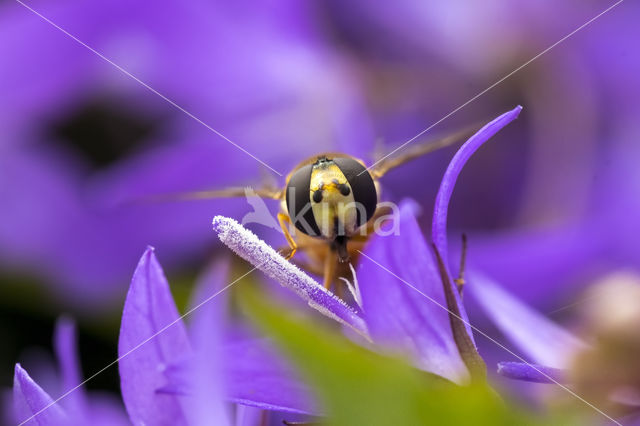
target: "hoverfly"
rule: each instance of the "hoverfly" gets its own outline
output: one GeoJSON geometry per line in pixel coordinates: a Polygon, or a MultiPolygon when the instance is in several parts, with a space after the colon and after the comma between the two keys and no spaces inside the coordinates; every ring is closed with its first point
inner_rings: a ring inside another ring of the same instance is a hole
{"type": "MultiPolygon", "coordinates": [[[[308,158],[300,163],[287,175],[284,188],[275,189],[266,187],[253,189],[257,196],[281,201],[277,218],[289,247],[280,251],[287,260],[292,259],[297,251],[303,251],[309,260],[305,263],[295,262],[309,273],[323,276],[325,288],[330,289],[333,284],[341,284],[339,277],[351,276],[350,262],[356,262],[359,253],[374,230],[375,221],[390,212],[380,205],[380,189],[379,180],[389,171],[419,157],[456,143],[471,135],[479,126],[474,126],[439,139],[414,144],[400,155],[388,155],[368,168],[362,160],[343,153],[324,153],[308,158]]],[[[245,196],[245,188],[238,187],[218,190],[208,190],[175,195],[172,199],[187,200],[239,197],[245,196]]]]}

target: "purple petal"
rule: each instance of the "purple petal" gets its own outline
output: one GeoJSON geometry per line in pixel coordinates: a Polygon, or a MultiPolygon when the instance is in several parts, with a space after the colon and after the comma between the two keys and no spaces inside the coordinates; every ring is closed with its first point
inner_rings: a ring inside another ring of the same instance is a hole
{"type": "Polygon", "coordinates": [[[453,337],[441,278],[431,252],[414,217],[411,203],[403,202],[400,208],[399,235],[375,236],[366,247],[358,274],[366,322],[374,341],[392,349],[407,352],[414,358],[420,368],[458,382],[464,382],[468,377],[468,371],[461,358],[453,337]],[[370,261],[368,257],[393,273],[396,277],[370,261]]]}
{"type": "MultiPolygon", "coordinates": [[[[448,257],[447,226],[448,207],[455,184],[462,169],[471,156],[489,139],[518,116],[523,107],[519,106],[498,117],[486,125],[466,141],[457,152],[450,162],[441,182],[436,198],[432,222],[432,239],[443,260],[445,266],[449,267],[448,257]]],[[[458,292],[454,287],[453,292],[468,334],[473,342],[473,334],[469,325],[468,316],[462,306],[462,301],[458,292]]]]}
{"type": "Polygon", "coordinates": [[[298,377],[273,347],[268,340],[260,339],[247,339],[240,341],[234,342],[225,347],[225,358],[227,362],[227,376],[226,381],[229,394],[234,401],[248,405],[271,410],[304,413],[318,413],[318,409],[315,405],[309,389],[298,377]]]}
{"type": "Polygon", "coordinates": [[[75,323],[71,318],[63,317],[57,320],[54,337],[54,347],[61,374],[62,387],[61,391],[65,393],[72,389],[74,389],[60,401],[69,414],[78,419],[78,423],[88,423],[90,418],[92,423],[97,426],[107,425],[111,426],[131,424],[121,403],[110,395],[98,395],[94,392],[90,393],[88,397],[84,387],[75,387],[81,383],[82,378],[77,349],[77,335],[75,323]]]}
{"type": "Polygon", "coordinates": [[[564,384],[566,383],[566,374],[564,370],[545,366],[530,364],[515,362],[502,362],[498,364],[498,374],[508,378],[525,381],[538,383],[557,384],[557,383],[564,384]]]}
{"type": "Polygon", "coordinates": [[[451,161],[444,175],[436,198],[432,226],[432,238],[447,265],[448,253],[446,227],[447,221],[448,207],[456,181],[462,169],[471,156],[487,141],[500,130],[516,118],[517,118],[523,107],[519,106],[512,110],[501,115],[486,125],[466,141],[457,152],[451,161]]]}
{"type": "Polygon", "coordinates": [[[578,350],[585,348],[586,344],[563,328],[557,325],[511,295],[486,275],[470,270],[468,276],[468,291],[501,331],[525,354],[537,363],[552,367],[563,368],[567,367],[570,359],[578,350]]]}
{"type": "Polygon", "coordinates": [[[23,422],[35,415],[35,416],[25,424],[31,426],[62,426],[68,424],[70,421],[62,407],[57,403],[52,405],[53,401],[51,397],[36,383],[31,378],[25,370],[17,363],[15,367],[13,390],[15,416],[18,422],[23,422]]]}
{"type": "MultiPolygon", "coordinates": [[[[308,388],[298,379],[296,374],[278,355],[269,341],[265,339],[245,338],[224,344],[222,349],[226,367],[224,371],[225,388],[229,400],[241,404],[271,410],[295,413],[318,413],[308,388]]],[[[174,364],[166,371],[171,382],[160,391],[178,395],[192,395],[194,391],[189,375],[191,359],[185,359],[174,364]]]]}
{"type": "Polygon", "coordinates": [[[227,298],[224,292],[219,292],[225,288],[228,272],[227,262],[218,262],[206,271],[196,287],[194,311],[192,321],[189,329],[194,347],[194,355],[189,365],[189,379],[193,389],[190,397],[185,402],[188,407],[187,415],[191,424],[198,425],[210,424],[211,419],[216,419],[216,425],[230,425],[229,418],[224,401],[223,376],[223,357],[220,349],[222,338],[223,324],[225,320],[227,298]]]}
{"type": "Polygon", "coordinates": [[[512,230],[501,232],[473,233],[471,239],[473,246],[469,252],[468,264],[488,274],[506,289],[533,306],[543,306],[550,311],[567,303],[560,295],[576,294],[585,283],[595,281],[607,266],[604,266],[602,249],[607,246],[602,242],[609,234],[610,226],[604,227],[593,221],[585,221],[571,224],[565,223],[553,227],[512,230]]]}
{"type": "Polygon", "coordinates": [[[257,408],[241,405],[236,406],[236,422],[235,426],[254,426],[264,424],[266,413],[262,410],[257,408]]]}
{"type": "MultiPolygon", "coordinates": [[[[189,310],[206,301],[221,290],[233,280],[229,280],[229,260],[226,256],[217,260],[207,268],[199,276],[195,284],[194,289],[189,302],[189,310]]],[[[226,306],[226,298],[222,292],[213,299],[211,299],[211,303],[215,303],[221,310],[226,306]],[[224,301],[221,303],[212,301],[219,299],[224,301]]]]}
{"type": "Polygon", "coordinates": [[[235,220],[221,216],[216,216],[213,220],[213,228],[218,234],[221,241],[241,257],[249,262],[282,285],[294,291],[313,308],[325,315],[351,327],[361,334],[367,335],[365,324],[361,317],[349,306],[311,278],[294,265],[286,260],[272,248],[250,231],[242,226],[235,220]]]}
{"type": "Polygon", "coordinates": [[[134,274],[125,302],[118,346],[120,379],[123,399],[131,420],[135,424],[173,425],[186,423],[179,399],[173,395],[159,394],[155,391],[167,383],[165,372],[166,366],[190,353],[190,347],[184,325],[180,318],[169,289],[168,283],[156,258],[152,248],[148,248],[142,257],[134,274]]]}
{"type": "MultiPolygon", "coordinates": [[[[90,420],[91,426],[124,426],[131,425],[131,421],[119,397],[111,393],[98,391],[89,392],[90,398],[90,420]]],[[[84,420],[84,424],[90,423],[85,415],[84,420]]]]}
{"type": "Polygon", "coordinates": [[[57,320],[54,337],[54,347],[61,374],[62,386],[61,390],[63,394],[72,389],[75,389],[63,399],[62,404],[72,413],[85,419],[88,412],[87,396],[84,387],[75,388],[81,381],[82,374],[78,358],[76,329],[74,321],[69,318],[63,317],[57,320]]]}

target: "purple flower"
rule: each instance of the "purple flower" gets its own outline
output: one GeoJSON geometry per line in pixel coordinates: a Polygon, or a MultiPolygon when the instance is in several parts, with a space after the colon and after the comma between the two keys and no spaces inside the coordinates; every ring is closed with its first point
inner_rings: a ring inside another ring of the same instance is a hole
{"type": "Polygon", "coordinates": [[[124,307],[118,351],[122,393],[127,410],[134,423],[159,424],[205,424],[213,418],[221,423],[230,418],[223,401],[232,401],[264,409],[292,412],[307,412],[314,409],[309,400],[308,392],[293,375],[287,366],[278,361],[269,343],[265,340],[252,338],[244,332],[225,333],[224,297],[222,292],[226,285],[227,269],[224,263],[217,263],[201,280],[191,312],[194,316],[188,330],[179,315],[169,291],[168,284],[152,250],[148,248],[136,269],[124,307]]]}
{"type": "Polygon", "coordinates": [[[63,318],[57,322],[54,343],[60,378],[58,383],[46,390],[37,384],[20,365],[16,363],[13,390],[13,407],[9,407],[13,413],[13,421],[20,422],[33,418],[25,425],[55,426],[73,424],[84,424],[90,421],[96,425],[125,425],[129,423],[122,407],[111,398],[94,392],[88,393],[81,385],[81,375],[76,345],[75,326],[71,321],[63,318]],[[54,403],[54,398],[65,396],[59,403],[54,403]]]}
{"type": "MultiPolygon", "coordinates": [[[[173,425],[188,424],[251,425],[260,424],[251,420],[259,417],[253,409],[227,404],[228,400],[261,409],[296,413],[319,412],[312,403],[308,390],[279,358],[268,340],[252,338],[246,331],[225,328],[224,296],[210,297],[222,290],[227,278],[226,262],[218,262],[203,277],[196,292],[193,319],[188,329],[179,316],[161,268],[156,259],[152,249],[147,249],[136,269],[124,307],[118,352],[122,394],[129,420],[135,424],[173,425]]],[[[20,365],[16,366],[13,400],[15,419],[20,422],[30,419],[29,424],[52,426],[91,422],[100,425],[128,424],[121,406],[106,405],[101,399],[88,398],[80,384],[80,376],[72,325],[61,320],[57,328],[55,345],[62,375],[59,403],[37,384],[20,365]]]]}
{"type": "MultiPolygon", "coordinates": [[[[216,216],[213,221],[214,228],[222,242],[243,258],[275,280],[300,295],[311,307],[365,335],[384,350],[391,350],[409,355],[420,368],[457,382],[468,380],[471,352],[477,355],[469,329],[448,314],[447,309],[457,311],[460,318],[466,320],[466,314],[445,265],[446,280],[443,288],[443,277],[418,227],[410,204],[404,202],[400,209],[400,235],[391,237],[374,236],[364,251],[358,271],[363,309],[357,311],[346,306],[317,283],[232,219],[216,216]],[[461,350],[461,340],[472,347],[467,353],[461,350]],[[461,329],[464,336],[456,335],[461,329]]],[[[447,207],[455,181],[463,165],[475,151],[501,128],[517,117],[522,108],[518,107],[487,124],[463,145],[452,161],[441,185],[434,215],[434,239],[439,250],[446,249],[446,221],[447,207]]]]}
{"type": "MultiPolygon", "coordinates": [[[[176,309],[167,281],[152,249],[148,249],[142,257],[133,277],[123,311],[118,351],[122,396],[131,421],[136,424],[206,424],[215,419],[216,424],[231,424],[234,415],[228,402],[274,411],[322,414],[322,409],[315,404],[311,393],[279,356],[268,340],[255,338],[246,328],[227,322],[224,292],[234,281],[227,285],[228,263],[221,259],[201,278],[188,313],[194,315],[188,328],[176,309]]],[[[212,223],[222,242],[284,286],[293,290],[313,308],[347,326],[375,344],[379,350],[404,354],[410,357],[417,367],[458,383],[466,383],[475,372],[474,358],[477,354],[468,325],[462,323],[467,317],[456,288],[451,280],[446,257],[434,258],[416,222],[412,202],[402,202],[400,209],[400,235],[373,238],[363,253],[357,276],[361,283],[358,308],[353,308],[329,292],[232,219],[217,216],[212,223]]],[[[454,157],[446,173],[437,198],[433,221],[433,236],[438,254],[446,251],[446,216],[453,187],[460,171],[472,154],[496,132],[518,116],[519,107],[492,121],[466,142],[454,157]]],[[[34,414],[51,402],[50,398],[18,368],[15,402],[23,419],[34,414]],[[30,403],[31,411],[25,411],[24,403],[35,399],[37,403],[30,403]],[[24,395],[24,387],[32,388],[32,395],[24,395]]],[[[70,393],[65,410],[56,404],[52,422],[63,421],[62,415],[81,420],[87,404],[82,394],[70,393]]],[[[75,357],[65,345],[57,344],[66,374],[65,386],[70,387],[80,381],[75,357]]],[[[57,334],[62,341],[69,341],[69,330],[62,329],[57,334]]],[[[242,408],[250,417],[256,412],[242,408]]]]}

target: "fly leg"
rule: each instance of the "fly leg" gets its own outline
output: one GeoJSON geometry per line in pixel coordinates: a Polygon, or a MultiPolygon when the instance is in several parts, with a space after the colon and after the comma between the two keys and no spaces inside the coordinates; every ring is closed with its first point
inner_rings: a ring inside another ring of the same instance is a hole
{"type": "Polygon", "coordinates": [[[335,274],[336,270],[337,256],[334,250],[329,249],[327,252],[327,255],[325,259],[324,270],[324,287],[329,290],[334,279],[335,274]]]}
{"type": "Polygon", "coordinates": [[[288,260],[291,259],[297,251],[298,247],[296,243],[290,233],[287,224],[290,224],[291,222],[290,218],[284,213],[278,213],[277,217],[281,228],[289,245],[290,252],[285,255],[283,255],[287,261],[288,260]]]}
{"type": "MultiPolygon", "coordinates": [[[[302,242],[302,243],[294,241],[296,250],[296,252],[299,251],[311,250],[321,245],[324,245],[324,241],[320,241],[318,242],[314,241],[310,242],[302,242]]],[[[290,244],[289,243],[287,248],[282,246],[278,249],[278,252],[283,253],[287,251],[288,250],[292,250],[292,248],[290,244]]]]}

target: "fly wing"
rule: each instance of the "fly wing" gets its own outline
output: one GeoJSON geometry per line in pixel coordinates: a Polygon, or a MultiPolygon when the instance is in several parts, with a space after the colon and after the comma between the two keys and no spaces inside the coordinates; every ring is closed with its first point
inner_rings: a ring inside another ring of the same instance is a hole
{"type": "Polygon", "coordinates": [[[243,187],[231,187],[229,188],[207,190],[178,193],[173,193],[155,194],[144,196],[136,200],[135,203],[153,203],[190,201],[226,198],[236,198],[253,196],[257,196],[262,198],[277,199],[282,199],[285,190],[268,187],[257,188],[243,187]]]}
{"type": "MultiPolygon", "coordinates": [[[[245,197],[247,188],[245,187],[232,187],[230,188],[209,190],[190,192],[178,194],[170,194],[160,195],[157,197],[172,197],[176,200],[186,201],[189,200],[202,200],[220,198],[226,198],[245,197]]],[[[264,198],[280,199],[282,196],[282,190],[270,188],[251,188],[254,195],[264,198]]]]}
{"type": "Polygon", "coordinates": [[[440,149],[459,143],[474,134],[480,128],[481,124],[476,124],[444,137],[434,139],[418,141],[414,142],[410,141],[396,148],[374,163],[369,169],[371,174],[375,179],[379,179],[389,171],[402,165],[412,160],[428,154],[440,149]]]}

